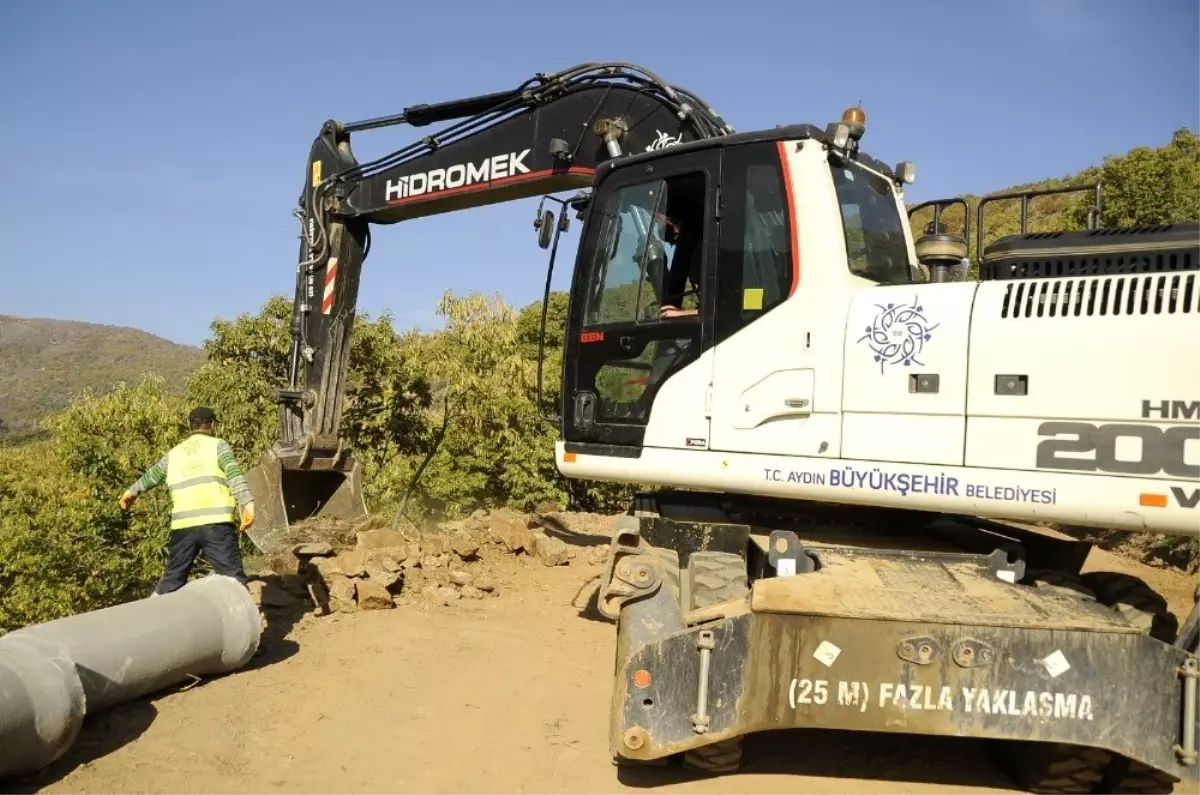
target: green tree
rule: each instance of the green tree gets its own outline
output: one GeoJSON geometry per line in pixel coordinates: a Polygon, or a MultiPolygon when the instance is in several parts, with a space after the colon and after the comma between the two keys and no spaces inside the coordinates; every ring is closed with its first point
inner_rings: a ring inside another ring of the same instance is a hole
{"type": "Polygon", "coordinates": [[[290,334],[291,302],[280,296],[272,296],[256,316],[244,312],[232,320],[215,319],[210,325],[211,337],[205,342],[206,362],[187,382],[187,398],[193,404],[203,404],[214,408],[221,423],[220,433],[232,446],[245,465],[250,465],[278,439],[278,411],[273,389],[287,385],[290,334]]]}
{"type": "Polygon", "coordinates": [[[159,490],[144,496],[127,515],[116,504],[120,493],[186,434],[182,401],[166,392],[162,379],[147,378],[132,388],[123,384],[101,397],[87,392],[46,423],[51,439],[0,451],[0,626],[11,628],[147,596],[161,572],[168,529],[169,498],[159,490]]]}
{"type": "MultiPolygon", "coordinates": [[[[1169,144],[1159,148],[1137,147],[1123,155],[1106,157],[1098,175],[1103,181],[1101,223],[1105,226],[1129,226],[1159,224],[1200,219],[1200,136],[1185,128],[1176,130],[1169,144]]],[[[1077,201],[1072,211],[1072,221],[1080,226],[1086,219],[1087,202],[1077,201]]]]}
{"type": "MultiPolygon", "coordinates": [[[[405,456],[422,452],[428,444],[427,421],[423,413],[430,400],[428,384],[409,359],[416,335],[397,336],[388,314],[374,320],[362,312],[356,316],[342,406],[341,432],[364,465],[365,495],[370,506],[394,498],[404,477],[411,473],[405,456]]],[[[292,303],[281,296],[272,296],[257,315],[243,314],[231,321],[218,319],[211,324],[212,337],[205,343],[207,362],[188,382],[188,400],[214,407],[222,421],[221,432],[248,467],[253,465],[279,438],[278,408],[274,398],[276,388],[287,387],[291,344],[290,326],[292,303]]]]}
{"type": "Polygon", "coordinates": [[[561,352],[565,336],[567,295],[553,293],[548,304],[542,406],[537,403],[537,365],[541,302],[531,303],[517,313],[497,298],[476,294],[460,297],[447,292],[438,308],[445,321],[444,329],[421,338],[421,368],[433,385],[432,425],[437,429],[427,459],[417,466],[422,471],[408,515],[459,515],[475,508],[504,506],[526,511],[546,502],[584,511],[611,508],[629,488],[625,486],[569,480],[558,473],[553,455],[559,431],[554,418],[559,414],[562,366],[561,352]]]}
{"type": "Polygon", "coordinates": [[[515,312],[496,297],[473,294],[461,298],[447,292],[438,305],[438,314],[444,318],[445,328],[425,338],[419,348],[422,368],[432,386],[434,398],[431,418],[437,430],[418,488],[424,510],[455,515],[476,507],[507,504],[514,488],[520,488],[533,503],[547,497],[545,481],[528,477],[529,469],[537,469],[536,450],[529,449],[528,436],[538,417],[526,388],[532,383],[531,362],[521,355],[515,312]]]}

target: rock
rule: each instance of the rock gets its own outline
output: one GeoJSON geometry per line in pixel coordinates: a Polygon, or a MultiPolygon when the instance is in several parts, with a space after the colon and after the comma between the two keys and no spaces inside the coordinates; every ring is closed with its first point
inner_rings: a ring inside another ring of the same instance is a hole
{"type": "Polygon", "coordinates": [[[295,545],[292,551],[294,556],[302,558],[307,557],[323,557],[332,556],[334,553],[333,547],[327,542],[310,542],[295,545]]]}
{"type": "Polygon", "coordinates": [[[247,589],[251,596],[254,603],[260,607],[263,603],[263,596],[266,583],[260,580],[250,580],[247,584],[247,589]]]}
{"type": "Polygon", "coordinates": [[[492,535],[504,545],[510,552],[519,552],[523,550],[528,554],[533,554],[535,541],[533,532],[529,529],[525,520],[510,511],[494,513],[491,519],[490,528],[492,535]]]}
{"type": "Polygon", "coordinates": [[[578,555],[578,550],[572,546],[568,546],[568,556],[569,560],[573,560],[577,559],[578,555]]]}
{"type": "Polygon", "coordinates": [[[535,537],[535,547],[534,554],[544,566],[550,567],[567,564],[569,560],[569,550],[567,544],[560,539],[538,533],[535,537]]]}
{"type": "Polygon", "coordinates": [[[436,596],[440,587],[435,583],[426,583],[420,592],[424,595],[432,597],[436,596]]]}
{"type": "Polygon", "coordinates": [[[368,562],[366,565],[366,573],[370,581],[375,582],[387,590],[400,581],[400,576],[390,571],[377,562],[368,562]]]}
{"type": "Polygon", "coordinates": [[[476,588],[484,592],[494,592],[497,588],[496,581],[491,577],[484,575],[475,579],[473,585],[476,588]]]}
{"type": "Polygon", "coordinates": [[[289,575],[280,578],[280,586],[285,592],[298,597],[304,597],[307,593],[307,578],[300,575],[289,575]]]}
{"type": "Polygon", "coordinates": [[[444,565],[444,561],[440,556],[434,555],[425,555],[421,560],[421,567],[425,569],[431,570],[439,568],[444,565]]]}
{"type": "Polygon", "coordinates": [[[453,587],[443,586],[436,589],[436,596],[443,605],[448,605],[461,598],[459,591],[453,587]]]}
{"type": "Polygon", "coordinates": [[[403,569],[408,570],[419,568],[421,567],[421,561],[419,557],[410,557],[403,560],[401,564],[403,569]]]}
{"type": "Polygon", "coordinates": [[[407,545],[407,549],[404,557],[409,558],[415,558],[419,559],[422,555],[422,549],[420,543],[411,543],[407,545]]]}
{"type": "Polygon", "coordinates": [[[332,576],[345,576],[338,556],[332,558],[318,558],[313,560],[312,564],[317,570],[321,578],[326,581],[332,576]]]}
{"type": "Polygon", "coordinates": [[[369,515],[357,521],[354,526],[355,531],[360,532],[364,532],[376,529],[386,528],[388,524],[387,518],[378,514],[369,515]]]}
{"type": "Polygon", "coordinates": [[[468,521],[464,520],[457,520],[437,524],[436,528],[438,532],[447,535],[452,535],[457,533],[466,532],[468,525],[468,521]]]}
{"type": "Polygon", "coordinates": [[[403,569],[401,563],[399,563],[395,557],[389,556],[380,556],[375,562],[386,571],[393,573],[400,573],[403,569]]]}
{"type": "Polygon", "coordinates": [[[449,576],[450,582],[459,586],[469,586],[473,579],[472,575],[470,573],[463,571],[450,571],[449,576]]]}
{"type": "Polygon", "coordinates": [[[352,600],[335,599],[331,598],[330,603],[332,612],[352,613],[357,611],[358,607],[357,603],[352,600]]]}
{"type": "Polygon", "coordinates": [[[402,546],[407,545],[408,539],[402,534],[396,531],[387,529],[372,529],[364,531],[357,532],[357,551],[402,546]]]}
{"type": "Polygon", "coordinates": [[[263,573],[272,573],[281,576],[296,575],[300,573],[302,561],[292,554],[282,552],[271,554],[265,557],[264,563],[268,572],[263,573]]]}
{"type": "Polygon", "coordinates": [[[330,596],[323,582],[318,579],[313,579],[306,582],[308,596],[315,610],[318,615],[324,615],[329,614],[332,610],[330,596]]]}
{"type": "Polygon", "coordinates": [[[409,591],[412,593],[419,593],[425,585],[426,581],[424,574],[420,569],[408,569],[404,572],[402,587],[403,591],[409,591]]]}
{"type": "Polygon", "coordinates": [[[294,596],[273,583],[267,582],[262,590],[261,603],[263,606],[284,608],[298,606],[299,600],[294,596]]]}
{"type": "Polygon", "coordinates": [[[407,545],[390,547],[383,547],[372,549],[357,551],[363,555],[364,562],[377,562],[381,561],[385,558],[391,558],[395,560],[403,560],[407,555],[407,545]]]}
{"type": "Polygon", "coordinates": [[[335,574],[325,579],[325,584],[328,590],[331,600],[335,602],[344,601],[348,601],[353,602],[355,595],[355,582],[344,575],[339,574],[335,574]]]}
{"type": "Polygon", "coordinates": [[[480,599],[484,598],[485,594],[483,591],[470,585],[466,585],[460,590],[460,594],[463,598],[474,599],[480,599]]]}
{"type": "Polygon", "coordinates": [[[587,562],[591,565],[597,566],[604,565],[607,559],[608,549],[607,545],[598,545],[590,548],[587,554],[587,562]]]}
{"type": "Polygon", "coordinates": [[[395,605],[391,595],[383,585],[370,579],[356,580],[355,584],[359,608],[364,610],[381,609],[393,609],[395,605]]]}
{"type": "Polygon", "coordinates": [[[350,551],[341,553],[333,559],[337,561],[342,573],[346,576],[351,577],[362,577],[366,575],[365,565],[367,560],[365,553],[358,551],[350,551]]]}
{"type": "Polygon", "coordinates": [[[460,559],[467,560],[475,559],[479,550],[479,544],[465,535],[456,535],[451,538],[451,544],[452,550],[460,559]]]}
{"type": "Polygon", "coordinates": [[[424,542],[424,550],[426,554],[439,556],[447,553],[451,551],[450,539],[445,537],[427,537],[424,542]]]}

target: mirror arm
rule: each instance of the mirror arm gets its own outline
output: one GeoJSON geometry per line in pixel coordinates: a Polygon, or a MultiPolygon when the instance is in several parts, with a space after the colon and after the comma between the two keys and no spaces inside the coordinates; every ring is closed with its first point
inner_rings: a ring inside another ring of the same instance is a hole
{"type": "MultiPolygon", "coordinates": [[[[544,401],[543,380],[546,325],[547,321],[549,296],[558,246],[562,232],[567,230],[570,222],[563,222],[566,218],[566,202],[551,196],[545,196],[542,201],[549,199],[557,202],[561,205],[559,222],[555,225],[544,288],[539,334],[537,381],[537,406],[539,417],[543,420],[556,426],[560,423],[561,416],[547,416],[543,410],[544,401]]],[[[539,224],[546,225],[546,216],[541,214],[541,204],[539,204],[539,219],[535,222],[535,226],[539,224]]],[[[539,236],[539,246],[543,237],[539,236]]],[[[553,216],[547,210],[546,215],[553,216]]]]}

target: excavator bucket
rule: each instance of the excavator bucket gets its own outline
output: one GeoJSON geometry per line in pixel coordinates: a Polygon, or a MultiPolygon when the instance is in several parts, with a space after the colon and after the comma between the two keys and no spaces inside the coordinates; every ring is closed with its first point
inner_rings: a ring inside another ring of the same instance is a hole
{"type": "Polygon", "coordinates": [[[367,512],[363,496],[361,467],[356,459],[349,458],[343,468],[333,469],[287,468],[272,451],[266,451],[259,464],[246,475],[255,501],[255,522],[246,532],[257,548],[265,554],[290,550],[293,544],[303,541],[302,532],[296,532],[293,526],[306,520],[349,521],[365,517],[367,512]]]}

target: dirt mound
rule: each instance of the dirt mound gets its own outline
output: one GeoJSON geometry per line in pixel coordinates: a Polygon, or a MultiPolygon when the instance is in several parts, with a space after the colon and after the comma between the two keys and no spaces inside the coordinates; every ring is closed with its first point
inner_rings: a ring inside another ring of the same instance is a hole
{"type": "Polygon", "coordinates": [[[501,584],[511,580],[510,569],[515,565],[568,566],[581,555],[577,539],[585,537],[592,542],[585,561],[592,564],[603,561],[603,540],[610,532],[612,517],[592,514],[559,513],[521,514],[504,508],[489,512],[478,511],[466,519],[444,523],[422,530],[410,524],[392,530],[383,516],[370,516],[350,523],[326,519],[296,524],[298,540],[289,552],[267,556],[253,573],[261,578],[254,588],[256,598],[263,607],[292,607],[306,601],[318,615],[393,608],[408,601],[426,601],[448,606],[462,599],[477,600],[501,596],[501,584]]]}
{"type": "Polygon", "coordinates": [[[1055,529],[1078,540],[1089,542],[1101,549],[1112,552],[1137,562],[1160,569],[1171,569],[1193,575],[1200,572],[1200,540],[1184,537],[1093,528],[1068,525],[1049,525],[1055,529]]]}
{"type": "Polygon", "coordinates": [[[284,529],[275,530],[270,540],[274,546],[269,548],[284,548],[291,549],[300,544],[313,543],[328,543],[336,549],[351,548],[356,545],[356,539],[359,532],[388,527],[389,523],[382,515],[369,515],[353,521],[345,521],[320,517],[302,520],[291,524],[284,529]]]}

